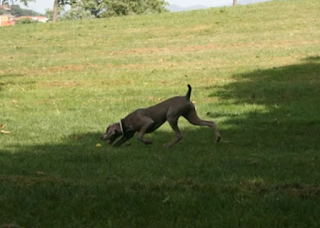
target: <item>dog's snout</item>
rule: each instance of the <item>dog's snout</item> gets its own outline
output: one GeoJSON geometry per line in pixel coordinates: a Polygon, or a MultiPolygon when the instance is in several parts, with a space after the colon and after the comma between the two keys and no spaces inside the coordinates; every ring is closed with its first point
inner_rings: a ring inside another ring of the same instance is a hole
{"type": "Polygon", "coordinates": [[[101,137],[101,140],[106,140],[107,139],[107,135],[105,134],[104,133],[101,137]]]}

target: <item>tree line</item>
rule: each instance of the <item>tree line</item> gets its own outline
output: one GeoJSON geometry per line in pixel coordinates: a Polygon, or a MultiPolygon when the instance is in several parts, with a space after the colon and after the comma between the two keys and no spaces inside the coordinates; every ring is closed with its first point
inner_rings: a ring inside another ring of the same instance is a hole
{"type": "MultiPolygon", "coordinates": [[[[27,16],[41,16],[41,14],[36,12],[32,10],[26,9],[21,8],[19,5],[12,5],[10,6],[11,10],[11,14],[16,17],[27,16]]],[[[7,11],[3,10],[5,9],[0,8],[0,15],[7,14],[7,11]]]]}
{"type": "MultiPolygon", "coordinates": [[[[54,22],[58,20],[78,20],[92,18],[102,18],[118,16],[122,16],[138,14],[152,14],[166,12],[168,11],[165,6],[169,4],[164,0],[53,0],[53,5],[52,9],[46,9],[46,16],[54,22]],[[70,9],[66,11],[65,6],[69,5],[70,9]]],[[[22,10],[18,5],[11,5],[12,11],[14,16],[20,16],[28,14],[32,16],[36,14],[34,11],[22,10]]],[[[0,0],[0,5],[19,2],[27,6],[29,2],[35,1],[33,0],[0,0]]],[[[234,7],[237,3],[237,0],[233,0],[234,7]]],[[[0,14],[4,13],[0,9],[0,14]]]]}
{"type": "MultiPolygon", "coordinates": [[[[52,21],[63,20],[77,20],[89,18],[102,18],[118,16],[122,16],[138,14],[153,14],[160,13],[169,11],[165,7],[168,3],[164,0],[53,0],[53,9],[46,9],[46,14],[52,21]],[[69,6],[70,10],[65,10],[65,6],[69,6]]],[[[28,5],[28,2],[32,2],[34,0],[2,0],[2,4],[6,4],[18,2],[28,5]]]]}

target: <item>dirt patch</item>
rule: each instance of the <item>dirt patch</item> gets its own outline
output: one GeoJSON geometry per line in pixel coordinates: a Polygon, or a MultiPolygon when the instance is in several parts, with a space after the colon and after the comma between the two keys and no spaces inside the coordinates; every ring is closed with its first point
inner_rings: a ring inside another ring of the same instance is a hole
{"type": "Polygon", "coordinates": [[[28,75],[37,76],[49,75],[52,74],[70,72],[79,72],[87,70],[89,68],[99,68],[103,66],[101,65],[93,64],[87,63],[89,64],[79,65],[69,65],[53,67],[45,67],[37,69],[24,69],[24,74],[28,75]]]}
{"type": "MultiPolygon", "coordinates": [[[[145,54],[162,53],[170,53],[172,49],[170,48],[141,48],[139,49],[132,49],[125,51],[121,51],[111,52],[110,55],[120,55],[137,54],[142,54],[147,53],[145,54]]],[[[99,52],[96,54],[104,54],[100,52],[99,52]]]]}
{"type": "Polygon", "coordinates": [[[108,69],[124,68],[129,69],[143,69],[147,68],[146,65],[138,64],[121,64],[117,65],[111,64],[107,64],[106,67],[108,69]]]}
{"type": "Polygon", "coordinates": [[[38,88],[51,88],[55,87],[68,88],[72,88],[78,86],[82,86],[84,83],[77,81],[67,81],[63,82],[59,81],[50,81],[48,82],[39,82],[37,85],[38,88]]]}
{"type": "Polygon", "coordinates": [[[211,25],[199,25],[192,28],[184,30],[186,31],[201,31],[205,30],[210,29],[214,26],[211,25]]]}
{"type": "MultiPolygon", "coordinates": [[[[121,51],[111,52],[110,55],[119,55],[142,54],[147,54],[170,53],[179,53],[188,52],[205,51],[217,49],[246,48],[279,48],[289,46],[305,45],[316,44],[320,43],[320,40],[301,41],[284,40],[280,41],[273,42],[255,43],[241,43],[219,44],[210,44],[193,46],[183,47],[175,47],[167,48],[169,47],[157,48],[148,48],[132,49],[125,51],[121,51]]],[[[105,53],[98,52],[97,54],[101,54],[105,55],[105,53]]]]}
{"type": "Polygon", "coordinates": [[[90,102],[102,102],[100,101],[107,102],[117,102],[130,101],[134,101],[138,99],[134,97],[126,97],[124,100],[124,98],[108,97],[107,98],[99,99],[91,99],[90,102]]]}
{"type": "Polygon", "coordinates": [[[44,99],[36,101],[37,104],[54,104],[59,102],[63,100],[64,99],[57,98],[53,98],[55,99],[44,99]]]}
{"type": "Polygon", "coordinates": [[[46,72],[52,72],[52,73],[68,71],[81,71],[85,69],[85,67],[84,66],[74,65],[67,65],[65,66],[57,67],[45,68],[41,69],[46,72]]]}

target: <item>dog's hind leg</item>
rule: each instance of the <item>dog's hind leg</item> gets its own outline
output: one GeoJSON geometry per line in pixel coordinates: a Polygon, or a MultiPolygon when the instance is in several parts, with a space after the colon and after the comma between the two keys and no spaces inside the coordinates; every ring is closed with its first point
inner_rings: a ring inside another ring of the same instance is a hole
{"type": "Polygon", "coordinates": [[[211,121],[208,121],[200,119],[197,114],[195,109],[193,108],[185,114],[183,115],[191,124],[201,126],[206,126],[210,127],[214,130],[216,138],[216,142],[218,143],[221,139],[220,133],[219,132],[217,128],[215,123],[211,121]]]}
{"type": "Polygon", "coordinates": [[[166,143],[164,146],[168,148],[172,147],[175,144],[180,141],[183,137],[178,127],[178,118],[174,117],[172,117],[167,120],[174,131],[175,133],[175,139],[169,143],[166,143]]]}

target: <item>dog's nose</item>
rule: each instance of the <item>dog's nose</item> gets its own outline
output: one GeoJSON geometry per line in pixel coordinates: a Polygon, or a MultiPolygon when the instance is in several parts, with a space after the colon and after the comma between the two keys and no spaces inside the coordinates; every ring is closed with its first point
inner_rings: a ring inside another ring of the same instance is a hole
{"type": "Polygon", "coordinates": [[[103,140],[106,140],[107,139],[107,135],[105,134],[100,137],[102,141],[103,140]]]}

